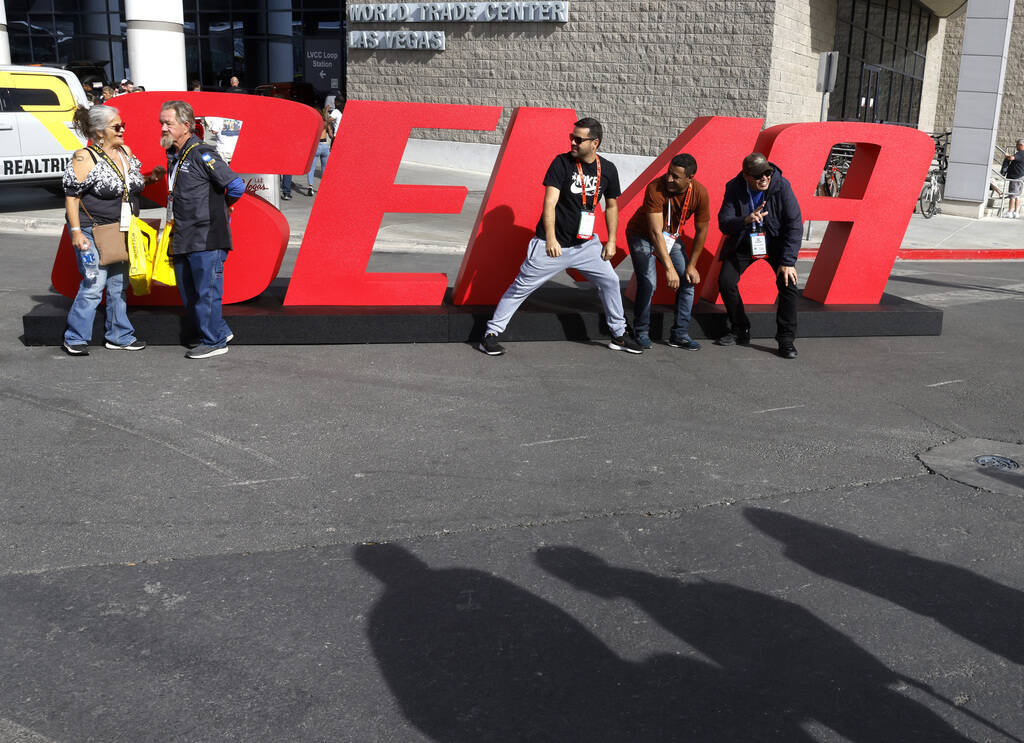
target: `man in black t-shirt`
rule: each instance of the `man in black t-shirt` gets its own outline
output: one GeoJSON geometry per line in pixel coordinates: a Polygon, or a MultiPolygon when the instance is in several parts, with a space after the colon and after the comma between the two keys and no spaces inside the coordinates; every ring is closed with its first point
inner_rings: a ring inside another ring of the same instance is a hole
{"type": "Polygon", "coordinates": [[[542,215],[518,276],[502,297],[486,329],[484,338],[477,348],[489,355],[502,355],[505,349],[497,341],[517,309],[535,290],[562,271],[574,267],[597,287],[612,337],[608,348],[639,354],[643,350],[627,335],[619,279],[609,261],[616,253],[615,237],[618,224],[617,198],[622,194],[615,165],[597,155],[603,132],[600,123],[594,118],[583,118],[575,123],[570,139],[570,151],[559,155],[551,162],[543,181],[545,192],[542,215]],[[602,195],[605,199],[604,213],[609,239],[603,248],[595,233],[595,209],[602,195]]]}

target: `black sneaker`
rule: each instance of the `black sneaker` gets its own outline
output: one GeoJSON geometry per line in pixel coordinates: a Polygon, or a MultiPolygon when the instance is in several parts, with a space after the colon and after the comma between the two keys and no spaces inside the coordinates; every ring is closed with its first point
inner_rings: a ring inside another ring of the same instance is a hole
{"type": "Polygon", "coordinates": [[[109,341],[105,342],[105,348],[113,350],[117,350],[138,351],[146,348],[146,342],[136,339],[130,343],[121,345],[113,343],[109,341]]]}
{"type": "Polygon", "coordinates": [[[63,345],[63,349],[69,356],[88,356],[89,353],[87,344],[70,344],[64,341],[63,345]]]}
{"type": "Polygon", "coordinates": [[[717,339],[715,343],[720,346],[745,345],[749,345],[751,339],[750,330],[736,332],[729,332],[717,339]]]}
{"type": "Polygon", "coordinates": [[[501,355],[505,353],[504,347],[498,343],[498,335],[493,334],[486,334],[481,342],[477,344],[477,348],[485,354],[493,356],[501,355]]]}
{"type": "Polygon", "coordinates": [[[608,344],[608,348],[615,350],[620,350],[632,354],[643,354],[643,348],[637,342],[627,335],[624,334],[617,337],[613,337],[608,344]]]}
{"type": "Polygon", "coordinates": [[[282,193],[280,197],[283,200],[291,200],[292,198],[291,194],[289,193],[282,193]]]}
{"type": "Polygon", "coordinates": [[[784,339],[779,341],[778,348],[778,355],[785,359],[794,359],[798,356],[798,352],[792,340],[790,339],[784,339]]]}

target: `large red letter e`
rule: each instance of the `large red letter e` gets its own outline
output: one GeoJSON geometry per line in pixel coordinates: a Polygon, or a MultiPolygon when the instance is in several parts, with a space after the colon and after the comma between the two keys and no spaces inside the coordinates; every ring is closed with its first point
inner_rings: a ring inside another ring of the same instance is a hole
{"type": "Polygon", "coordinates": [[[465,187],[441,186],[395,185],[394,180],[412,128],[495,130],[502,107],[357,101],[350,101],[346,107],[292,275],[284,304],[353,306],[370,305],[441,305],[448,283],[446,274],[400,273],[368,273],[366,269],[384,212],[415,213],[460,213],[468,191],[465,187]]]}

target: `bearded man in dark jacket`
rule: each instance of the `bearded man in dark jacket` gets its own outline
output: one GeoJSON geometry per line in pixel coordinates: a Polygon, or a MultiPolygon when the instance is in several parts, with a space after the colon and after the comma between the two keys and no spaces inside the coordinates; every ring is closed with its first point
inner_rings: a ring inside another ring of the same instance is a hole
{"type": "Polygon", "coordinates": [[[718,217],[720,231],[727,237],[719,257],[722,263],[719,279],[719,289],[728,314],[730,331],[716,341],[721,346],[750,344],[750,322],[745,312],[738,286],[741,274],[757,260],[767,260],[775,272],[778,295],[776,338],[780,356],[789,359],[796,358],[797,304],[798,298],[796,262],[802,238],[802,219],[799,205],[790,184],[781,174],[781,170],[760,153],[755,152],[744,158],[741,172],[726,184],[724,199],[718,217]]]}

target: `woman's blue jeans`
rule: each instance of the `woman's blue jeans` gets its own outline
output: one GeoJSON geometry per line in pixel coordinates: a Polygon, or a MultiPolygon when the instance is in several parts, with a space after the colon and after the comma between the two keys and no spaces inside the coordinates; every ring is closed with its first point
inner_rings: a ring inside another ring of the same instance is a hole
{"type": "Polygon", "coordinates": [[[321,178],[325,169],[330,151],[330,143],[327,141],[320,141],[313,159],[310,171],[307,176],[308,183],[312,188],[314,180],[314,174],[319,160],[321,167],[321,178]]]}
{"type": "Polygon", "coordinates": [[[133,327],[127,316],[126,293],[128,281],[128,262],[124,261],[104,266],[99,266],[99,255],[95,245],[91,227],[83,227],[82,231],[89,241],[89,251],[79,251],[73,247],[79,271],[82,276],[79,289],[68,314],[64,342],[70,345],[88,344],[91,339],[96,311],[103,298],[104,288],[106,291],[105,326],[105,340],[117,345],[128,345],[136,340],[133,327]],[[90,253],[96,262],[97,275],[91,279],[87,278],[83,257],[90,253]]]}

